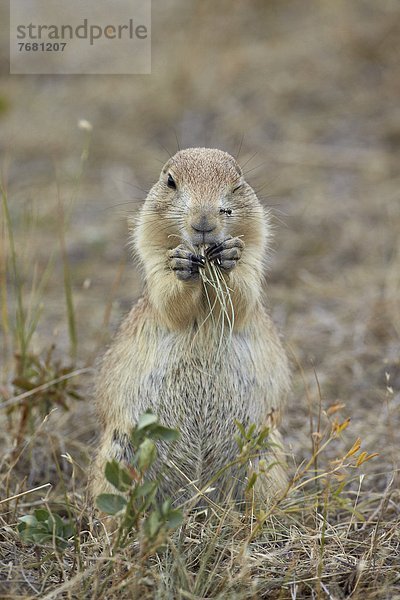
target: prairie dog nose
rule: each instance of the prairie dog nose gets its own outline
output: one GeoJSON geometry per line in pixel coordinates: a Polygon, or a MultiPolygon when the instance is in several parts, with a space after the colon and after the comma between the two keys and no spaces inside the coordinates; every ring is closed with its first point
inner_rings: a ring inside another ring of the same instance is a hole
{"type": "Polygon", "coordinates": [[[212,220],[206,216],[202,216],[196,219],[191,223],[191,227],[197,232],[204,233],[208,233],[214,231],[216,228],[217,224],[212,220]]]}

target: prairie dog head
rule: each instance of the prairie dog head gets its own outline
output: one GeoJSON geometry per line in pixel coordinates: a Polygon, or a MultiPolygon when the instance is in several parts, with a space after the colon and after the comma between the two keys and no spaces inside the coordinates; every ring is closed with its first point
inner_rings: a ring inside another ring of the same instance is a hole
{"type": "Polygon", "coordinates": [[[221,242],[230,236],[242,238],[245,244],[255,246],[262,252],[269,230],[268,219],[252,188],[245,181],[241,170],[235,159],[227,153],[218,149],[198,148],[189,148],[178,152],[166,162],[161,172],[159,179],[150,191],[142,208],[135,236],[136,247],[142,256],[147,254],[148,245],[169,250],[183,243],[191,247],[207,246],[221,242]]]}

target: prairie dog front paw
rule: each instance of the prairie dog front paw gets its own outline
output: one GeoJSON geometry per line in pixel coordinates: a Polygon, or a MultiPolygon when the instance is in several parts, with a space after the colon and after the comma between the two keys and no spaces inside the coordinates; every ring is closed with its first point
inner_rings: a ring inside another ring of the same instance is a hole
{"type": "Polygon", "coordinates": [[[177,278],[182,281],[193,281],[199,279],[200,274],[199,269],[205,267],[205,257],[203,256],[194,254],[182,244],[167,252],[167,258],[169,266],[174,272],[177,278]]]}

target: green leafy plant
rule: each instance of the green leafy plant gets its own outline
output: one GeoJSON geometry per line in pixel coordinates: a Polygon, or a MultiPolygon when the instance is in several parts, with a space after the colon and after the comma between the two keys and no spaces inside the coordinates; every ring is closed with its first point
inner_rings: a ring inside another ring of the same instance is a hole
{"type": "Polygon", "coordinates": [[[22,540],[37,545],[42,545],[50,543],[54,543],[58,550],[63,550],[68,547],[69,539],[75,535],[75,523],[71,520],[64,520],[58,514],[54,514],[45,509],[37,509],[30,515],[26,515],[19,518],[19,523],[17,527],[18,532],[22,540]]]}
{"type": "Polygon", "coordinates": [[[257,459],[258,471],[253,470],[248,480],[246,488],[246,493],[251,492],[255,484],[260,473],[265,473],[275,465],[276,461],[272,462],[268,462],[262,457],[271,452],[271,447],[278,446],[269,440],[270,427],[265,427],[260,429],[253,423],[246,429],[243,424],[235,420],[235,423],[239,431],[235,438],[239,451],[238,459],[241,464],[251,465],[252,460],[257,459]]]}
{"type": "Polygon", "coordinates": [[[156,441],[173,442],[179,438],[179,431],[161,425],[155,415],[148,412],[140,417],[138,423],[131,433],[130,440],[133,451],[133,458],[130,466],[124,466],[114,460],[107,463],[105,469],[105,478],[121,493],[101,494],[96,499],[97,507],[103,512],[116,518],[119,524],[116,542],[116,547],[123,547],[127,542],[130,531],[140,532],[142,551],[147,552],[155,550],[161,546],[167,538],[169,531],[179,526],[182,521],[182,511],[172,508],[172,502],[168,499],[161,504],[156,501],[159,480],[149,477],[149,470],[154,464],[158,456],[156,441]]]}
{"type": "Polygon", "coordinates": [[[252,424],[246,429],[239,421],[235,420],[235,423],[240,433],[235,435],[235,439],[238,445],[241,456],[246,456],[250,454],[259,453],[267,448],[272,444],[267,440],[270,430],[269,426],[256,431],[256,424],[252,424]]]}

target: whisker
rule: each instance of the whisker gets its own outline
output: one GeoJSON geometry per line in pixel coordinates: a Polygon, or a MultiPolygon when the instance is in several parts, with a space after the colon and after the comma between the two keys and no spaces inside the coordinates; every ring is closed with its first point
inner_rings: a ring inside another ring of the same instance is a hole
{"type": "Polygon", "coordinates": [[[181,149],[178,138],[177,133],[175,128],[173,128],[174,133],[177,145],[178,151],[182,150],[181,149]]]}
{"type": "Polygon", "coordinates": [[[267,161],[263,161],[263,162],[248,170],[243,172],[244,176],[246,176],[250,173],[259,168],[266,165],[267,163],[267,161]]]}
{"type": "Polygon", "coordinates": [[[166,152],[170,159],[171,157],[172,159],[172,156],[168,149],[163,145],[164,144],[159,143],[159,146],[166,152]]]}
{"type": "Polygon", "coordinates": [[[239,156],[241,151],[244,138],[244,133],[242,133],[241,139],[240,141],[239,148],[237,152],[235,158],[237,162],[239,158],[239,156]]]}
{"type": "Polygon", "coordinates": [[[243,172],[245,167],[245,166],[258,155],[258,151],[257,151],[242,165],[240,165],[242,170],[243,172]]]}
{"type": "Polygon", "coordinates": [[[128,181],[120,179],[116,179],[112,178],[115,182],[122,183],[136,189],[140,191],[146,196],[147,196],[150,190],[151,189],[146,189],[139,186],[128,181]]]}
{"type": "Polygon", "coordinates": [[[108,206],[102,209],[99,209],[99,212],[104,212],[118,207],[121,206],[138,203],[144,200],[142,199],[133,199],[131,200],[111,205],[108,206]]]}

